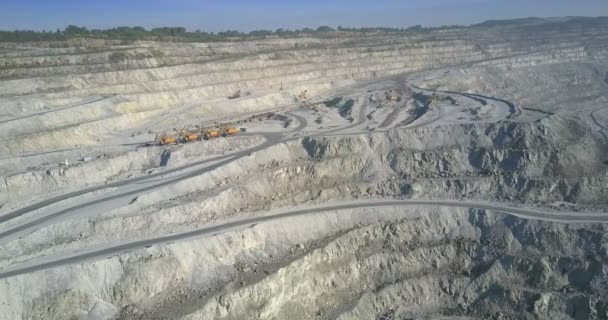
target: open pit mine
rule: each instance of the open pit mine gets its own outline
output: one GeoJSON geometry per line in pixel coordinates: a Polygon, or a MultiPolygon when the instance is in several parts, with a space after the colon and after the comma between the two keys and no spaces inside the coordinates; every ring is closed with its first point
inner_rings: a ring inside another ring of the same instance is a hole
{"type": "Polygon", "coordinates": [[[390,33],[331,32],[326,35],[203,43],[77,39],[56,42],[0,43],[0,319],[608,319],[608,18],[567,18],[501,23],[390,33]]]}

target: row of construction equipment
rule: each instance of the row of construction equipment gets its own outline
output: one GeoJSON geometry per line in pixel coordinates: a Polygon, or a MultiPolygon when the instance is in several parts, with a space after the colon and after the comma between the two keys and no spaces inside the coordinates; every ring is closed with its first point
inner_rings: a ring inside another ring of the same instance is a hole
{"type": "Polygon", "coordinates": [[[257,119],[258,120],[269,119],[276,115],[274,112],[266,112],[258,114],[252,115],[246,118],[236,120],[226,123],[217,123],[212,126],[197,126],[187,129],[173,129],[174,133],[167,133],[157,134],[155,140],[154,144],[159,145],[165,145],[191,142],[196,141],[207,140],[219,137],[226,137],[234,135],[240,132],[245,132],[246,128],[237,129],[234,125],[251,122],[257,119]]]}
{"type": "Polygon", "coordinates": [[[168,133],[157,134],[155,140],[155,144],[160,145],[165,145],[191,142],[195,141],[208,140],[214,138],[231,136],[241,132],[245,131],[245,128],[238,129],[229,125],[220,125],[216,127],[203,127],[195,126],[194,128],[178,130],[174,129],[176,132],[172,134],[168,133]]]}

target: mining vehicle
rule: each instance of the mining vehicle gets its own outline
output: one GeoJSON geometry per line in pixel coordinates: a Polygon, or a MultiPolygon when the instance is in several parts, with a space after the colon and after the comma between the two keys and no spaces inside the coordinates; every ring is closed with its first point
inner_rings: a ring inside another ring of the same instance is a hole
{"type": "Polygon", "coordinates": [[[203,139],[207,140],[211,138],[215,138],[220,136],[220,131],[215,129],[208,129],[203,131],[203,139]]]}
{"type": "Polygon", "coordinates": [[[385,97],[387,101],[397,101],[398,99],[398,97],[397,96],[392,94],[392,93],[387,91],[386,93],[385,91],[385,97]]]}
{"type": "Polygon", "coordinates": [[[224,127],[222,131],[222,136],[228,136],[233,135],[239,132],[239,130],[237,128],[233,127],[224,127]]]}
{"type": "Polygon", "coordinates": [[[428,105],[429,103],[429,105],[440,101],[441,100],[439,96],[435,93],[433,93],[429,99],[428,105]]]}
{"type": "Polygon", "coordinates": [[[180,134],[180,135],[183,142],[190,142],[194,141],[199,140],[200,136],[198,133],[191,131],[185,131],[180,134]]]}
{"type": "Polygon", "coordinates": [[[307,90],[305,90],[301,92],[296,98],[296,100],[301,101],[306,101],[307,99],[307,90]]]}
{"type": "Polygon", "coordinates": [[[166,133],[164,133],[159,135],[157,134],[155,138],[155,142],[160,145],[167,145],[177,143],[177,139],[173,136],[166,133]]]}

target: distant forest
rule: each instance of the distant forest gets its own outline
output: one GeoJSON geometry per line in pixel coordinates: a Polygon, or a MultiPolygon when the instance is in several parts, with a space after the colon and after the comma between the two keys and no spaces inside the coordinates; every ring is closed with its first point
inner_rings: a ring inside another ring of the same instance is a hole
{"type": "Polygon", "coordinates": [[[64,30],[46,31],[17,30],[13,31],[0,31],[0,42],[24,42],[47,41],[60,41],[78,38],[89,38],[113,40],[157,40],[161,41],[168,40],[196,42],[208,42],[232,40],[245,40],[272,36],[284,38],[291,38],[306,35],[315,35],[320,36],[332,32],[363,32],[367,33],[376,32],[402,32],[428,30],[418,25],[408,28],[349,28],[339,27],[335,29],[328,26],[321,26],[315,29],[307,28],[296,30],[292,30],[280,28],[273,31],[269,30],[257,30],[245,33],[233,30],[229,30],[221,32],[189,31],[182,27],[165,27],[148,30],[142,27],[119,27],[108,29],[90,29],[69,24],[64,30]]]}
{"type": "Polygon", "coordinates": [[[423,32],[455,28],[484,28],[514,26],[526,26],[532,31],[560,27],[573,26],[585,28],[605,28],[608,21],[608,17],[564,17],[562,18],[530,18],[503,20],[491,20],[465,27],[456,25],[436,27],[423,27],[419,25],[407,28],[367,27],[361,28],[349,28],[340,26],[335,29],[328,26],[321,26],[315,29],[308,28],[293,30],[280,28],[275,30],[257,30],[249,32],[241,32],[234,30],[229,30],[221,32],[189,31],[182,27],[165,27],[148,30],[142,27],[119,27],[108,29],[92,29],[70,25],[62,30],[58,29],[54,31],[34,31],[28,30],[0,31],[0,42],[24,42],[47,41],[60,41],[81,38],[87,38],[130,41],[139,40],[198,42],[205,42],[258,39],[268,37],[291,38],[307,36],[324,37],[332,36],[336,32],[381,33],[423,32]]]}

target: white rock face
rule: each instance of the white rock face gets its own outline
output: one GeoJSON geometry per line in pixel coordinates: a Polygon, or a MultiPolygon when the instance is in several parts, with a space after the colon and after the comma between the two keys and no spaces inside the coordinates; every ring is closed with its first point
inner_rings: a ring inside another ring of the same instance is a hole
{"type": "Polygon", "coordinates": [[[608,317],[608,77],[608,22],[600,18],[445,29],[423,32],[208,43],[133,42],[127,45],[101,40],[78,40],[61,49],[47,43],[1,44],[0,69],[0,173],[0,314],[9,319],[472,319],[603,319],[608,317]],[[184,133],[236,127],[237,134],[191,142],[182,141],[184,133]],[[177,144],[159,145],[153,141],[164,134],[179,138],[177,144]],[[126,62],[112,62],[111,54],[119,51],[127,54],[126,62]]]}

